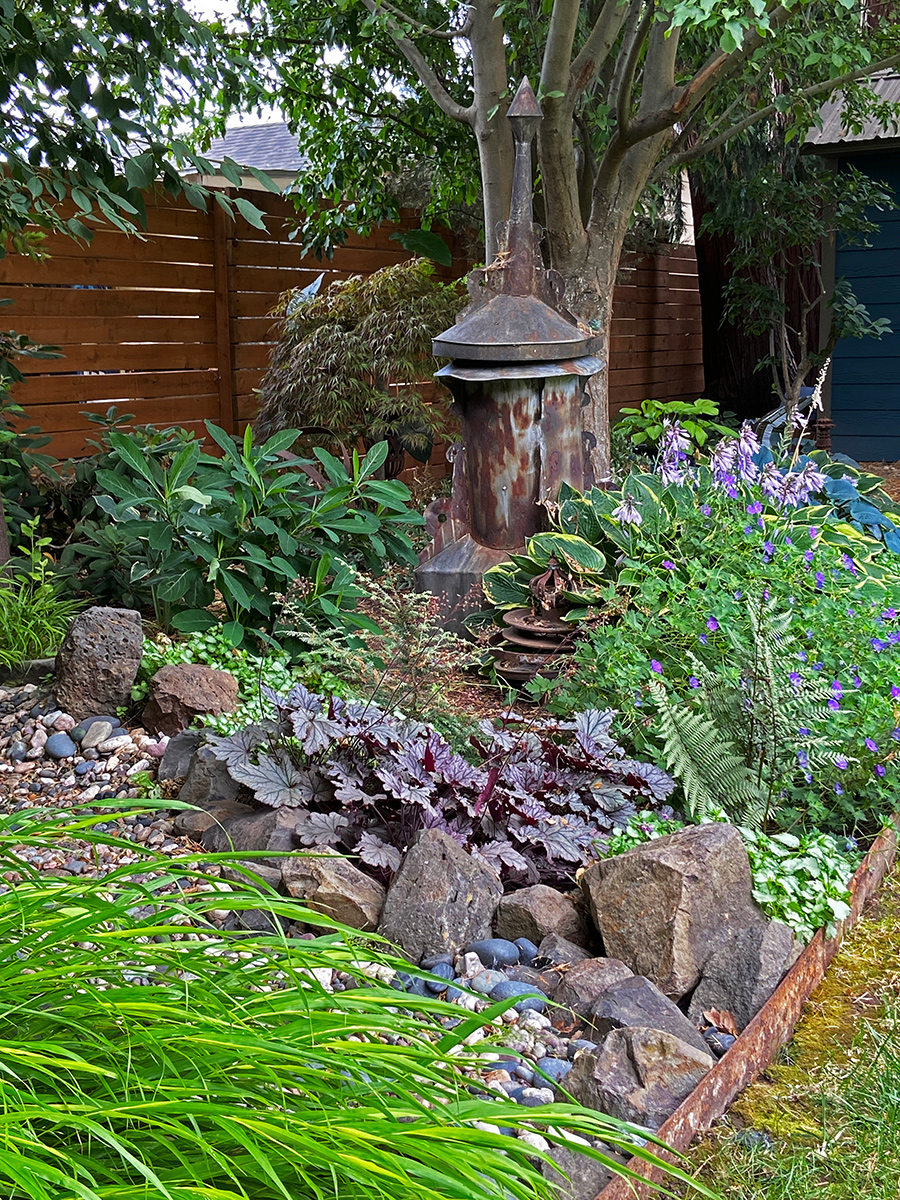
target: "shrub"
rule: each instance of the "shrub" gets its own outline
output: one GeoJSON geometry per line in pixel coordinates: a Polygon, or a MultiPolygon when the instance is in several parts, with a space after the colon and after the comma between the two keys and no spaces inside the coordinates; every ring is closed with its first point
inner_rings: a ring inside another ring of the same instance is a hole
{"type": "MultiPolygon", "coordinates": [[[[374,1200],[419,1200],[424,1190],[441,1200],[529,1198],[554,1194],[532,1160],[542,1157],[526,1142],[501,1135],[495,1127],[545,1129],[552,1142],[564,1140],[561,1129],[653,1158],[624,1125],[570,1103],[525,1110],[504,1097],[486,1101],[472,1096],[478,1067],[463,1041],[510,1005],[506,1002],[449,1030],[439,1022],[461,1011],[433,998],[416,997],[416,1014],[398,1007],[398,993],[384,984],[400,963],[289,900],[239,884],[224,892],[203,873],[209,860],[186,856],[174,861],[136,850],[137,861],[96,878],[43,875],[22,862],[22,844],[44,850],[76,838],[99,854],[112,840],[91,832],[92,821],[33,812],[0,817],[0,867],[12,885],[0,890],[0,1027],[4,1064],[0,1079],[0,1192],[10,1200],[201,1197],[235,1200],[336,1195],[374,1200]],[[327,931],[310,941],[250,934],[237,939],[210,924],[209,913],[260,907],[290,918],[309,920],[327,931]],[[328,983],[337,968],[365,985],[333,993],[328,983]]],[[[605,1162],[608,1158],[581,1141],[572,1148],[605,1162]]]]}
{"type": "Polygon", "coordinates": [[[373,704],[316,696],[299,684],[284,698],[268,692],[278,722],[245,729],[229,738],[209,737],[210,744],[235,781],[251,788],[260,804],[296,809],[300,841],[309,846],[332,846],[358,855],[364,864],[386,876],[395,870],[411,837],[422,827],[439,828],[508,877],[527,882],[572,876],[574,869],[595,853],[595,844],[629,821],[638,800],[664,801],[673,788],[672,780],[658,768],[628,759],[609,735],[613,713],[582,712],[572,722],[528,721],[512,713],[497,726],[485,721],[472,741],[479,765],[469,763],[428,726],[389,715],[373,704]]]}
{"type": "Polygon", "coordinates": [[[70,620],[81,607],[81,601],[62,597],[60,580],[54,579],[51,564],[44,554],[48,540],[36,536],[37,519],[33,518],[22,525],[20,539],[26,550],[27,560],[12,560],[0,577],[0,668],[16,668],[27,660],[46,657],[55,653],[67,632],[70,620]]]}

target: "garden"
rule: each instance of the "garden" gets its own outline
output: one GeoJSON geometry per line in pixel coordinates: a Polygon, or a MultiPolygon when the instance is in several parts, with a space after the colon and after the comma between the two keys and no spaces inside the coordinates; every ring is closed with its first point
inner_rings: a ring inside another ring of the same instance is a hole
{"type": "Polygon", "coordinates": [[[827,245],[866,247],[894,202],[877,177],[803,153],[832,102],[852,135],[891,125],[897,105],[880,91],[899,61],[896,23],[857,7],[618,3],[341,4],[239,0],[225,16],[203,17],[174,0],[98,3],[0,5],[5,88],[0,90],[0,278],[14,306],[0,348],[0,1194],[9,1200],[618,1199],[662,1194],[743,1200],[896,1194],[896,781],[900,739],[900,502],[882,475],[831,448],[822,392],[836,347],[892,331],[823,266],[827,245]],[[290,186],[211,148],[230,116],[279,106],[300,167],[290,186]],[[715,322],[733,359],[749,365],[724,404],[693,386],[713,337],[693,237],[723,237],[715,322]],[[627,322],[615,300],[629,271],[637,297],[627,322]],[[703,219],[687,234],[687,193],[703,219]]]}

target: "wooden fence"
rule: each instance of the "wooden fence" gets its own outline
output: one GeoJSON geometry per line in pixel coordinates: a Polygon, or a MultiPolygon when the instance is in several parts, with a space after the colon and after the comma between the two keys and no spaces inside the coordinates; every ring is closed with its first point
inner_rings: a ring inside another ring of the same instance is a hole
{"type": "MultiPolygon", "coordinates": [[[[44,245],[50,257],[38,262],[12,253],[0,261],[0,294],[15,300],[3,313],[3,323],[39,341],[60,346],[65,358],[24,362],[28,380],[13,396],[26,410],[26,421],[53,436],[48,449],[60,458],[84,454],[93,429],[84,412],[104,412],[112,405],[135,415],[139,423],[178,424],[201,431],[207,417],[236,432],[255,414],[255,394],[268,363],[272,334],[271,308],[279,294],[290,287],[304,286],[324,272],[324,281],[372,272],[410,257],[390,234],[418,224],[412,216],[399,226],[383,226],[366,239],[351,237],[329,262],[303,257],[298,242],[290,240],[292,208],[279,196],[254,191],[244,195],[266,213],[265,233],[241,218],[232,221],[215,202],[205,214],[180,201],[158,196],[148,201],[148,230],[142,239],[113,230],[100,231],[87,248],[55,234],[44,245]]],[[[702,391],[699,302],[692,247],[665,257],[626,263],[617,293],[610,347],[612,409],[647,397],[692,398],[702,391]]],[[[445,276],[463,274],[468,264],[457,259],[445,276]]]]}

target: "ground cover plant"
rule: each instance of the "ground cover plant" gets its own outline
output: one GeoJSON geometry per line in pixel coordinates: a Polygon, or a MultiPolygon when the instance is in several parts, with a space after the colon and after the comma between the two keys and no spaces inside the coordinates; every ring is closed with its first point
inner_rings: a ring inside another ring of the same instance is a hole
{"type": "Polygon", "coordinates": [[[874,830],[890,808],[893,771],[900,731],[900,667],[894,651],[900,640],[900,558],[879,538],[864,499],[852,513],[829,501],[829,490],[858,489],[858,477],[845,464],[793,453],[778,462],[747,430],[718,444],[708,459],[700,458],[679,426],[671,425],[655,473],[631,473],[617,491],[583,496],[564,490],[555,523],[558,532],[537,536],[526,555],[487,573],[484,590],[499,608],[529,603],[529,586],[554,552],[568,578],[569,619],[586,623],[573,668],[558,684],[537,680],[531,689],[560,714],[595,704],[618,709],[618,723],[634,755],[650,758],[677,775],[687,814],[697,818],[712,807],[723,807],[737,822],[849,832],[858,826],[874,830]]]}
{"type": "Polygon", "coordinates": [[[45,552],[49,539],[36,537],[36,518],[24,524],[21,535],[27,547],[26,557],[12,560],[0,575],[0,669],[14,670],[29,660],[48,657],[55,653],[64,637],[71,619],[82,605],[77,598],[66,597],[62,581],[55,574],[45,552]]]}
{"type": "MultiPolygon", "coordinates": [[[[224,1200],[325,1196],[419,1198],[424,1190],[439,1198],[551,1196],[552,1189],[534,1164],[542,1153],[497,1128],[547,1130],[551,1142],[565,1140],[560,1129],[649,1156],[653,1153],[622,1124],[569,1103],[526,1110],[507,1099],[488,1100],[471,1095],[469,1037],[498,1018],[508,1002],[470,1019],[437,999],[416,998],[417,1013],[398,1008],[393,959],[369,948],[355,931],[342,931],[291,901],[235,883],[230,890],[204,874],[210,858],[161,858],[145,852],[101,877],[52,877],[28,867],[17,850],[74,838],[97,845],[114,839],[90,830],[99,818],[34,811],[0,817],[0,979],[0,1030],[4,1067],[0,1080],[0,1182],[9,1200],[46,1200],[66,1194],[92,1200],[216,1196],[224,1200]],[[211,923],[216,911],[259,907],[260,903],[292,919],[307,916],[321,927],[314,940],[252,935],[234,939],[211,923]],[[361,985],[333,993],[325,982],[335,969],[349,972],[361,985]],[[452,1015],[456,1024],[449,1029],[438,1019],[452,1015]]],[[[582,1152],[603,1159],[601,1152],[580,1144],[582,1152]]]]}

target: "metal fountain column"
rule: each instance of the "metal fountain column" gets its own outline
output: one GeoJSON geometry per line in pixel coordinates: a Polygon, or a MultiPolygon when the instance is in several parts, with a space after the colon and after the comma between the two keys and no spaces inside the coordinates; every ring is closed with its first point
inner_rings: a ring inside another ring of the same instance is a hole
{"type": "Polygon", "coordinates": [[[437,501],[426,516],[434,540],[423,554],[417,573],[420,588],[445,598],[450,608],[458,605],[487,569],[524,547],[526,539],[546,526],[546,505],[554,502],[563,481],[580,490],[591,486],[589,447],[585,444],[580,415],[587,380],[606,365],[596,356],[603,340],[565,311],[561,276],[544,267],[540,247],[541,230],[533,221],[531,145],[543,115],[527,78],[522,81],[507,114],[515,142],[515,168],[509,220],[498,229],[500,251],[492,264],[469,275],[470,303],[453,326],[433,341],[434,354],[454,360],[436,374],[449,385],[462,421],[462,440],[454,461],[453,492],[449,501],[437,501]]]}

